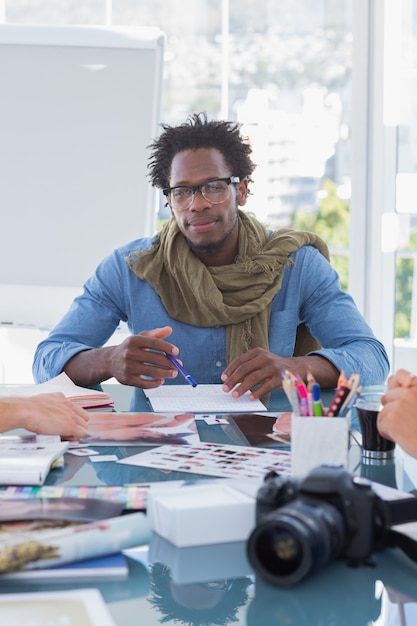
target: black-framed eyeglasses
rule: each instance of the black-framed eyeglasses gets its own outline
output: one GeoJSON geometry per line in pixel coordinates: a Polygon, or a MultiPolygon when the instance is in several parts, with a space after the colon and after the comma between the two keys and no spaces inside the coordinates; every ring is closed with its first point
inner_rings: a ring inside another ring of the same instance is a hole
{"type": "Polygon", "coordinates": [[[212,204],[219,204],[227,200],[229,185],[241,182],[238,176],[232,176],[230,177],[213,179],[195,186],[187,185],[183,185],[162,189],[163,194],[170,197],[170,202],[173,209],[180,210],[185,210],[191,207],[197,192],[201,192],[204,198],[212,204]]]}

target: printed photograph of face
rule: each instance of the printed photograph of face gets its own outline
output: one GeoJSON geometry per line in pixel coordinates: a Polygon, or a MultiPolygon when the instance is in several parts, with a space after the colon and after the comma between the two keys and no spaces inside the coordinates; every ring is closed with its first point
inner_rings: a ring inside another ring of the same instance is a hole
{"type": "Polygon", "coordinates": [[[144,445],[184,444],[194,444],[199,442],[199,436],[193,413],[175,414],[138,413],[134,412],[126,413],[91,413],[88,425],[88,434],[80,441],[84,443],[101,445],[114,445],[115,441],[119,445],[133,445],[137,446],[144,445]]]}

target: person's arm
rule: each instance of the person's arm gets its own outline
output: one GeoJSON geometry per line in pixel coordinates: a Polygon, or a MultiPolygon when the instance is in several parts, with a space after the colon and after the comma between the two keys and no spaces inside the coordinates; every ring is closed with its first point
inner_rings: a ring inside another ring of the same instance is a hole
{"type": "Polygon", "coordinates": [[[65,371],[75,384],[82,386],[95,386],[113,377],[123,384],[146,388],[160,386],[166,377],[175,378],[179,373],[163,353],[178,354],[178,348],[164,339],[171,334],[171,328],[162,324],[160,329],[151,304],[143,296],[141,281],[131,273],[124,258],[132,247],[140,246],[141,242],[134,243],[117,250],[101,262],[95,273],[85,284],[83,294],[75,299],[68,312],[36,350],[33,367],[33,374],[36,382],[43,382],[65,371]],[[132,314],[138,327],[151,329],[133,335],[117,346],[104,346],[121,321],[130,321],[133,327],[132,314]],[[141,327],[140,306],[148,309],[147,325],[141,327]]]}
{"type": "Polygon", "coordinates": [[[68,361],[64,368],[66,373],[77,385],[90,386],[113,377],[120,383],[141,388],[153,388],[161,385],[166,378],[174,378],[178,375],[178,371],[163,353],[168,352],[173,355],[177,355],[179,351],[177,347],[163,339],[172,333],[171,327],[164,327],[129,337],[119,345],[83,351],[77,354],[68,361]]]}
{"type": "Polygon", "coordinates": [[[75,405],[61,393],[52,393],[29,397],[20,397],[0,398],[0,431],[2,432],[16,428],[24,428],[37,434],[58,435],[65,439],[79,439],[86,435],[88,426],[88,413],[75,405]]]}
{"type": "MultiPolygon", "coordinates": [[[[32,369],[35,382],[41,383],[57,376],[62,372],[67,362],[78,353],[103,346],[113,334],[121,320],[126,321],[124,310],[124,291],[126,287],[126,277],[123,272],[125,263],[116,250],[112,255],[103,260],[93,276],[89,278],[84,286],[83,293],[74,300],[69,310],[48,335],[36,348],[32,369]]],[[[83,384],[74,379],[75,384],[83,384]]]]}
{"type": "Polygon", "coordinates": [[[381,435],[396,442],[410,455],[417,457],[417,377],[406,370],[401,369],[388,379],[388,389],[382,398],[383,407],[378,416],[377,424],[381,435]]]}
{"type": "Polygon", "coordinates": [[[363,385],[383,383],[388,375],[389,365],[385,349],[372,332],[349,295],[341,290],[337,273],[320,253],[308,245],[295,253],[295,263],[285,269],[282,286],[275,298],[280,299],[288,310],[280,311],[280,324],[274,332],[288,334],[295,338],[297,326],[303,322],[323,348],[300,357],[283,356],[273,351],[273,336],[269,335],[270,350],[254,349],[238,357],[224,370],[222,377],[225,392],[232,390],[236,397],[253,388],[252,398],[260,398],[275,389],[282,387],[282,373],[286,368],[306,380],[307,371],[310,371],[323,388],[335,387],[341,370],[348,374],[359,373],[363,385]]]}

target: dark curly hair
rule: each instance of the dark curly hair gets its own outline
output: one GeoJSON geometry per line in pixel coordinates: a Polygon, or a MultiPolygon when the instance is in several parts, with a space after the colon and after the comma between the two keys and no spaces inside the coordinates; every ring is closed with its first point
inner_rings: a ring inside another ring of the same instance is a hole
{"type": "Polygon", "coordinates": [[[173,157],[178,153],[187,150],[196,150],[202,148],[216,148],[221,152],[233,175],[238,176],[242,179],[246,177],[250,180],[250,176],[256,166],[250,157],[252,150],[251,145],[240,135],[240,124],[226,121],[207,120],[207,113],[194,113],[187,118],[186,122],[176,126],[162,125],[163,131],[159,137],[149,146],[151,153],[148,164],[149,176],[152,185],[161,189],[169,187],[169,179],[173,157]]]}

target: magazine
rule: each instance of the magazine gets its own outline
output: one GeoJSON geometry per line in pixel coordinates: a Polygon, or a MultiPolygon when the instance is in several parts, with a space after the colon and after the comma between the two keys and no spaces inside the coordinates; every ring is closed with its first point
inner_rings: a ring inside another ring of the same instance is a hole
{"type": "Polygon", "coordinates": [[[88,430],[87,435],[79,441],[90,445],[109,446],[151,446],[167,444],[194,445],[200,441],[193,413],[170,413],[158,414],[150,412],[102,413],[96,412],[89,415],[88,430]]]}
{"type": "MultiPolygon", "coordinates": [[[[116,517],[87,523],[53,520],[23,520],[19,522],[4,522],[0,528],[0,574],[8,573],[16,571],[51,567],[117,553],[124,549],[148,543],[150,538],[150,526],[145,514],[140,511],[116,517]]],[[[2,501],[2,507],[7,503],[2,501]]]]}
{"type": "Polygon", "coordinates": [[[0,484],[5,485],[42,485],[45,481],[48,474],[51,469],[62,457],[69,445],[68,442],[62,442],[57,438],[49,439],[46,437],[32,441],[19,440],[20,438],[0,437],[0,484]]]}
{"type": "Polygon", "coordinates": [[[25,397],[55,392],[61,392],[75,404],[84,408],[100,406],[112,405],[114,400],[106,393],[98,390],[94,390],[78,386],[69,378],[64,371],[61,374],[43,383],[30,385],[3,385],[0,390],[0,396],[12,396],[25,397]]]}
{"type": "Polygon", "coordinates": [[[8,581],[19,582],[34,582],[61,583],[70,579],[74,580],[85,579],[89,582],[91,580],[124,578],[128,576],[129,569],[126,557],[121,553],[110,555],[54,567],[22,570],[0,576],[0,582],[8,581]]]}
{"type": "Polygon", "coordinates": [[[43,497],[39,498],[33,497],[23,499],[17,497],[0,502],[0,534],[3,529],[2,524],[6,522],[19,522],[26,520],[32,523],[37,523],[41,520],[54,520],[84,523],[110,518],[121,514],[124,506],[122,502],[114,502],[105,499],[78,497],[80,498],[63,497],[57,498],[43,497]]]}

